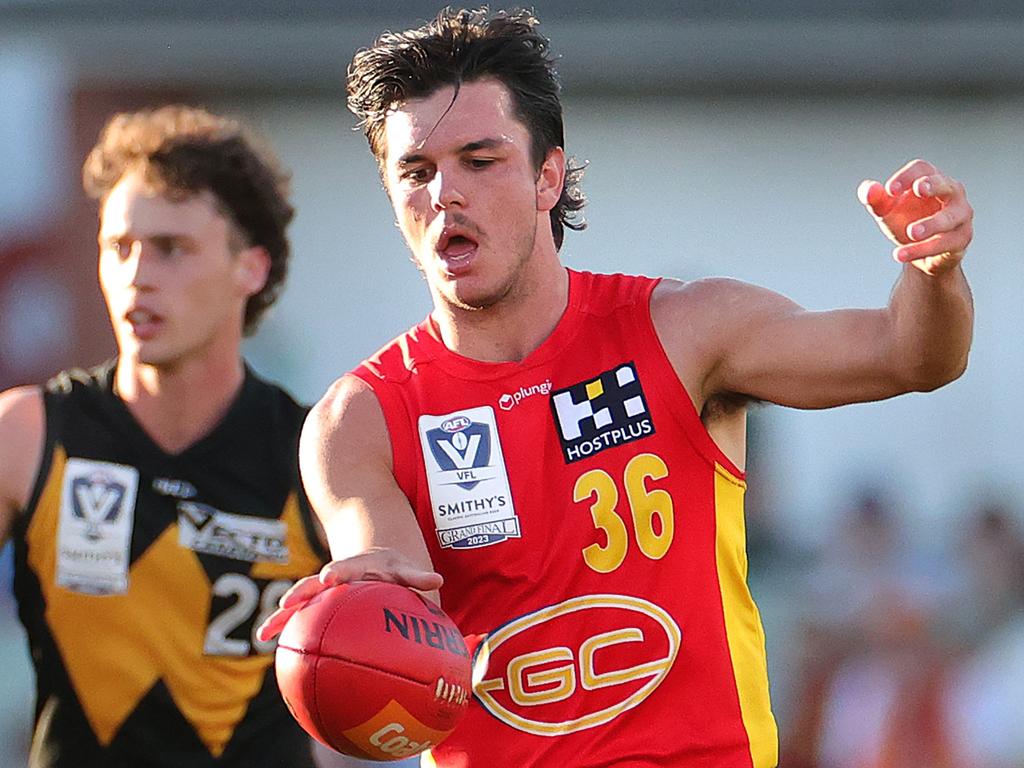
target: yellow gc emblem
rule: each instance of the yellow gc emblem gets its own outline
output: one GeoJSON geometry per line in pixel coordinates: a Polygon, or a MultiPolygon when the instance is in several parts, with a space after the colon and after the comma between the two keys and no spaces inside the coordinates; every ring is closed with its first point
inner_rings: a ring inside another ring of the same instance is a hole
{"type": "Polygon", "coordinates": [[[639,598],[621,595],[601,594],[573,598],[516,619],[486,637],[490,676],[474,686],[477,697],[494,716],[516,728],[537,735],[560,735],[602,725],[641,703],[662,683],[675,661],[681,642],[681,632],[672,617],[659,606],[639,598]]]}

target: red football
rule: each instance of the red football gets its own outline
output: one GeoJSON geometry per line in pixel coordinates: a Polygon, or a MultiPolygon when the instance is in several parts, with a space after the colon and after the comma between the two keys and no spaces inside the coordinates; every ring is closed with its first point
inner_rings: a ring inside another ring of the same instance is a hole
{"type": "Polygon", "coordinates": [[[331,749],[364,759],[387,761],[409,757],[434,746],[451,733],[467,709],[471,691],[471,664],[467,647],[457,627],[439,607],[413,590],[390,583],[366,581],[334,586],[317,595],[290,618],[280,636],[276,653],[276,674],[281,693],[295,718],[309,734],[331,749]]]}

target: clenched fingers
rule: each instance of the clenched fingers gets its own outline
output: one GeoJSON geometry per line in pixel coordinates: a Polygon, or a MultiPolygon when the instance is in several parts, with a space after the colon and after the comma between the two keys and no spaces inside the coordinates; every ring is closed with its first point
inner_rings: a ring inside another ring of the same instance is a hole
{"type": "Polygon", "coordinates": [[[916,182],[921,179],[936,175],[940,175],[934,165],[922,159],[916,159],[907,163],[893,174],[885,183],[885,188],[890,195],[897,196],[906,191],[914,189],[916,182]]]}
{"type": "Polygon", "coordinates": [[[859,186],[857,192],[858,199],[869,211],[873,215],[879,218],[883,217],[890,212],[895,204],[896,198],[888,193],[880,182],[873,180],[863,180],[859,186]]]}
{"type": "Polygon", "coordinates": [[[960,259],[973,237],[973,209],[967,201],[963,186],[959,183],[940,174],[920,181],[915,187],[915,193],[922,197],[932,197],[941,201],[942,207],[932,214],[910,223],[906,228],[906,237],[909,242],[894,249],[894,257],[897,261],[906,262],[941,254],[948,253],[960,259]]]}

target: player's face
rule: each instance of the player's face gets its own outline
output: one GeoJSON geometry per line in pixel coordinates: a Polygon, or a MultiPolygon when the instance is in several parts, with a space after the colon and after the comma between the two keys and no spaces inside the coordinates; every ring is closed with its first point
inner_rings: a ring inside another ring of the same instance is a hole
{"type": "Polygon", "coordinates": [[[424,98],[411,100],[388,116],[385,123],[384,177],[401,232],[430,285],[435,303],[463,309],[487,308],[514,296],[523,283],[535,246],[539,225],[549,226],[547,210],[539,210],[538,191],[541,180],[531,160],[529,131],[515,115],[512,99],[506,87],[493,79],[463,83],[453,104],[454,89],[447,86],[424,98]]]}
{"type": "Polygon", "coordinates": [[[233,229],[208,192],[175,201],[153,191],[138,172],[129,172],[113,188],[101,207],[99,239],[99,278],[122,359],[160,367],[172,367],[193,358],[222,349],[237,355],[246,298],[260,289],[265,276],[264,252],[260,249],[233,247],[233,229]]]}

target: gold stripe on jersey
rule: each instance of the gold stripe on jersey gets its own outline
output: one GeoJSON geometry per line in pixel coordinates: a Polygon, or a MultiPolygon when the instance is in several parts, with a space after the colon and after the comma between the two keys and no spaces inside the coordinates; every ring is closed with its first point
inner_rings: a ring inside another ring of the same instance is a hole
{"type": "Polygon", "coordinates": [[[746,485],[723,467],[716,464],[715,484],[716,536],[716,556],[727,637],[744,727],[748,737],[753,768],[773,768],[778,763],[777,730],[770,708],[764,633],[759,614],[746,582],[748,568],[745,545],[746,540],[743,501],[746,485]]]}
{"type": "MultiPolygon", "coordinates": [[[[211,599],[211,584],[197,555],[178,544],[178,524],[171,524],[130,568],[128,594],[97,597],[81,594],[56,586],[55,538],[61,500],[62,478],[67,458],[63,447],[57,444],[50,473],[28,530],[29,564],[37,576],[46,604],[46,620],[82,708],[101,745],[108,746],[141,699],[162,679],[183,717],[194,727],[200,739],[214,756],[221,756],[253,698],[260,689],[273,655],[230,657],[207,655],[203,652],[211,599]],[[173,574],[173,589],[167,586],[168,574],[173,574]]],[[[289,551],[303,563],[299,572],[314,570],[317,563],[306,542],[296,502],[291,498],[288,511],[289,551]]]]}

